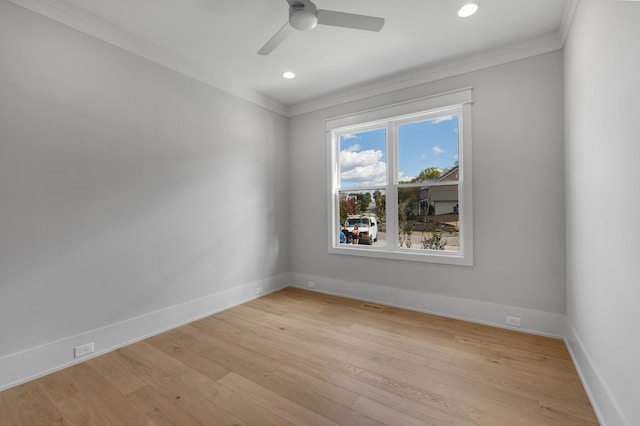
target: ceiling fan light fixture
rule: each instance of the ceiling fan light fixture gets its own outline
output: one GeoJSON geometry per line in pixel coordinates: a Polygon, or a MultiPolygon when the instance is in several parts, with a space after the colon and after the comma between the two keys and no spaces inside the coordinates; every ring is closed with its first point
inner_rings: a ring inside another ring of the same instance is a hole
{"type": "Polygon", "coordinates": [[[316,14],[312,11],[304,8],[298,8],[292,7],[292,10],[290,14],[289,22],[292,27],[296,29],[304,31],[313,29],[317,25],[318,21],[316,14]]]}
{"type": "Polygon", "coordinates": [[[459,9],[458,14],[459,17],[465,18],[470,16],[476,13],[478,9],[478,5],[475,3],[467,3],[459,9]]]}

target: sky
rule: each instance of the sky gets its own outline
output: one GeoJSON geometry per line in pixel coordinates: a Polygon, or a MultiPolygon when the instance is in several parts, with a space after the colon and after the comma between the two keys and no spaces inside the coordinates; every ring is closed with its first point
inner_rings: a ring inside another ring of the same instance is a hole
{"type": "MultiPolygon", "coordinates": [[[[431,167],[436,167],[440,169],[448,169],[455,165],[458,160],[458,115],[450,115],[433,119],[404,124],[398,127],[398,143],[399,181],[407,181],[419,175],[422,170],[431,167]]],[[[386,184],[387,158],[385,144],[385,128],[341,135],[340,140],[340,164],[341,188],[348,188],[386,184]]]]}

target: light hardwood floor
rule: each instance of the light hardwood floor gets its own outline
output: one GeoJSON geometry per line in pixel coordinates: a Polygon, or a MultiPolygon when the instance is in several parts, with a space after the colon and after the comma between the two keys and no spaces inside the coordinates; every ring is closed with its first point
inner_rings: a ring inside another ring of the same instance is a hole
{"type": "Polygon", "coordinates": [[[563,341],[525,334],[471,323],[289,288],[0,393],[0,425],[54,424],[59,425],[196,425],[381,425],[597,425],[597,421],[563,341]]]}

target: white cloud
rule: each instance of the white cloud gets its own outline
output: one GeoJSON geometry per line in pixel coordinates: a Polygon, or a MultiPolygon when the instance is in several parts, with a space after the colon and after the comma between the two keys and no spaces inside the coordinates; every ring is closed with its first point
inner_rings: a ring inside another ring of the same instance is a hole
{"type": "Polygon", "coordinates": [[[434,146],[432,150],[434,155],[437,156],[441,154],[445,154],[443,153],[447,152],[438,146],[434,146]]]}
{"type": "Polygon", "coordinates": [[[360,150],[361,148],[362,147],[358,144],[356,144],[351,146],[350,146],[344,149],[343,152],[355,152],[360,150]]]}
{"type": "Polygon", "coordinates": [[[404,172],[400,171],[399,173],[398,180],[400,182],[407,182],[412,180],[416,177],[414,176],[406,176],[404,172]]]}
{"type": "Polygon", "coordinates": [[[455,116],[453,115],[449,115],[451,116],[445,116],[436,118],[432,120],[430,120],[431,124],[438,124],[445,121],[449,121],[453,120],[455,116]]]}
{"type": "Polygon", "coordinates": [[[383,156],[383,152],[379,150],[372,150],[358,151],[352,150],[357,145],[343,149],[340,153],[341,180],[352,182],[359,186],[384,184],[386,180],[386,164],[381,160],[383,156]]]}
{"type": "Polygon", "coordinates": [[[349,170],[361,166],[368,166],[380,161],[383,155],[382,151],[378,150],[374,150],[354,151],[353,148],[357,146],[350,147],[340,152],[340,163],[342,170],[349,170]]]}

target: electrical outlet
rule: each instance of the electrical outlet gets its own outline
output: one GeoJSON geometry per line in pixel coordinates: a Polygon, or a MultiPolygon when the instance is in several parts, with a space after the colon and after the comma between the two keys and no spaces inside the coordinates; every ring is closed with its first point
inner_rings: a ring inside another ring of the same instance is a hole
{"type": "Polygon", "coordinates": [[[263,293],[263,288],[262,286],[258,286],[257,288],[256,286],[255,293],[257,295],[259,295],[263,293]]]}
{"type": "Polygon", "coordinates": [[[89,354],[94,352],[94,342],[93,342],[81,345],[74,348],[74,358],[78,358],[89,354]]]}
{"type": "Polygon", "coordinates": [[[311,281],[308,281],[307,284],[308,288],[313,289],[315,289],[316,283],[311,281]]]}
{"type": "Polygon", "coordinates": [[[506,316],[506,324],[509,325],[513,326],[520,327],[522,326],[522,322],[521,318],[517,317],[506,316]]]}

